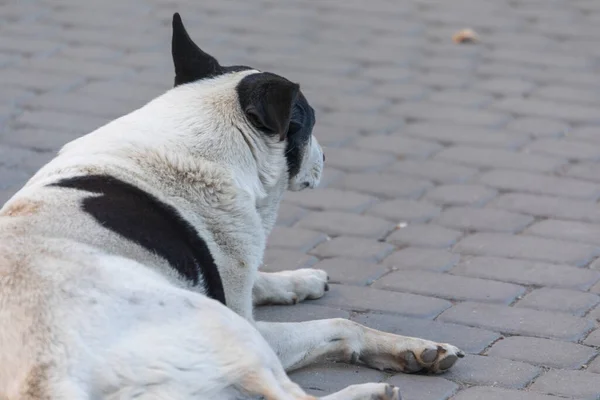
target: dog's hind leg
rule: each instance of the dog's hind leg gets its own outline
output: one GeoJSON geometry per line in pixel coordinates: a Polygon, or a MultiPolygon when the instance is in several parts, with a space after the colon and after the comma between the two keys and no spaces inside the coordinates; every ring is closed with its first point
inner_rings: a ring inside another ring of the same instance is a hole
{"type": "Polygon", "coordinates": [[[280,323],[258,322],[256,326],[277,354],[286,370],[293,370],[319,361],[328,360],[354,363],[359,362],[376,369],[409,372],[427,371],[437,373],[447,370],[460,358],[464,357],[464,353],[456,347],[448,344],[387,333],[368,328],[349,320],[339,318],[333,319],[310,321],[295,323],[280,323]]]}
{"type": "Polygon", "coordinates": [[[294,270],[269,273],[259,271],[254,284],[252,292],[254,305],[277,304],[287,305],[288,304],[295,304],[306,299],[314,299],[322,297],[329,288],[327,283],[328,277],[326,271],[315,269],[300,269],[294,270]]]}

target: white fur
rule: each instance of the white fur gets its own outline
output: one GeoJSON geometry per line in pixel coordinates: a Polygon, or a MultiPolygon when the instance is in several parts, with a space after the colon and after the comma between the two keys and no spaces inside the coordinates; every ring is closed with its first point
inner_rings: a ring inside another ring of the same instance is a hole
{"type": "MultiPolygon", "coordinates": [[[[54,160],[44,166],[0,211],[0,400],[67,399],[241,399],[259,395],[271,400],[310,399],[283,371],[331,356],[347,361],[358,354],[364,362],[377,367],[403,369],[394,359],[414,352],[421,365],[436,371],[436,366],[449,355],[460,354],[456,347],[377,332],[342,319],[291,324],[255,323],[252,316],[253,300],[260,302],[284,303],[323,295],[326,279],[323,272],[302,270],[275,274],[259,273],[267,237],[275,222],[278,205],[286,188],[298,190],[319,185],[324,159],[316,139],[312,138],[299,175],[289,180],[284,152],[286,143],[259,133],[245,119],[234,88],[243,77],[256,71],[243,71],[174,88],[143,107],[65,146],[54,160]],[[177,209],[207,243],[222,276],[228,308],[204,296],[201,285],[191,287],[162,258],[109,231],[79,209],[81,200],[94,194],[47,185],[64,178],[88,174],[109,174],[131,183],[177,209]],[[419,359],[421,352],[441,346],[447,352],[429,363],[419,359]]],[[[398,399],[398,393],[383,384],[353,387],[324,399],[370,399],[372,394],[384,399],[398,399]]]]}

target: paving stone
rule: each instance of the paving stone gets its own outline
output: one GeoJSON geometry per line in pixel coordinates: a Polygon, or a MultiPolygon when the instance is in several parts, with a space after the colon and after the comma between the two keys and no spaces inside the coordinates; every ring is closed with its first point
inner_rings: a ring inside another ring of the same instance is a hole
{"type": "Polygon", "coordinates": [[[489,206],[532,215],[538,217],[553,218],[571,220],[577,220],[585,222],[600,222],[600,211],[595,204],[585,201],[536,195],[516,193],[512,193],[499,196],[495,201],[491,202],[489,206]]]}
{"type": "Polygon", "coordinates": [[[513,233],[521,231],[535,219],[531,216],[498,210],[455,207],[451,207],[444,210],[440,216],[435,219],[435,223],[444,226],[465,231],[484,231],[513,233]]]}
{"type": "Polygon", "coordinates": [[[329,148],[327,151],[327,164],[344,171],[353,172],[366,172],[379,170],[393,162],[395,158],[393,156],[380,153],[368,152],[362,150],[329,148]]]}
{"type": "Polygon", "coordinates": [[[6,203],[16,192],[18,188],[13,188],[1,189],[0,187],[0,207],[6,203]]]}
{"type": "Polygon", "coordinates": [[[286,201],[300,206],[304,208],[320,211],[325,210],[337,210],[341,211],[361,213],[371,205],[376,202],[376,198],[366,195],[349,191],[333,189],[319,189],[315,191],[288,192],[285,196],[286,201]]]}
{"type": "Polygon", "coordinates": [[[445,400],[451,397],[460,387],[456,384],[444,378],[425,376],[400,374],[392,377],[387,382],[392,384],[400,388],[403,400],[445,400]]]}
{"type": "Polygon", "coordinates": [[[539,367],[517,361],[513,361],[495,357],[472,355],[467,355],[463,361],[458,363],[443,376],[448,379],[463,383],[474,385],[491,385],[514,389],[523,388],[530,382],[538,376],[541,371],[539,367]]]}
{"type": "Polygon", "coordinates": [[[382,264],[394,269],[405,270],[421,270],[437,272],[444,272],[449,270],[459,262],[460,256],[445,250],[413,247],[406,247],[392,254],[383,260],[382,264]]]}
{"type": "Polygon", "coordinates": [[[372,97],[365,95],[359,97],[347,96],[340,96],[336,94],[323,95],[322,97],[317,97],[313,100],[311,100],[311,106],[318,110],[337,111],[375,112],[382,110],[389,102],[379,97],[372,97]]]}
{"type": "Polygon", "coordinates": [[[31,149],[35,151],[46,152],[56,152],[65,144],[79,137],[81,135],[70,132],[40,128],[24,128],[22,129],[11,129],[11,132],[0,133],[0,142],[10,145],[31,149]]]}
{"type": "Polygon", "coordinates": [[[568,166],[566,171],[563,174],[566,176],[579,179],[592,181],[596,183],[600,183],[600,164],[592,163],[583,163],[579,164],[572,164],[568,166]]]}
{"type": "Polygon", "coordinates": [[[579,369],[598,353],[593,348],[573,343],[537,338],[513,336],[496,342],[486,353],[491,356],[505,358],[509,359],[547,367],[563,369],[579,369]]]}
{"type": "Polygon", "coordinates": [[[438,321],[449,322],[498,331],[507,334],[559,339],[565,341],[578,341],[592,329],[593,324],[590,320],[559,313],[503,306],[503,305],[466,302],[456,305],[439,316],[438,321]]]}
{"type": "Polygon", "coordinates": [[[371,239],[367,239],[345,236],[340,236],[322,243],[309,252],[319,258],[342,257],[365,260],[377,263],[393,252],[394,247],[386,243],[379,242],[371,239]]]}
{"type": "Polygon", "coordinates": [[[4,69],[0,75],[0,84],[10,86],[20,87],[36,91],[63,90],[71,89],[84,81],[83,77],[77,77],[70,75],[49,73],[45,74],[41,74],[35,70],[17,69],[4,69]]]}
{"type": "Polygon", "coordinates": [[[429,140],[435,140],[444,144],[463,144],[468,145],[507,148],[512,149],[517,148],[528,142],[528,139],[522,135],[511,133],[506,133],[501,131],[465,125],[453,125],[437,123],[417,123],[407,125],[402,131],[403,134],[429,140]]]}
{"type": "Polygon", "coordinates": [[[73,93],[92,95],[95,97],[102,97],[119,100],[128,101],[148,101],[163,93],[165,91],[154,85],[143,85],[117,81],[95,81],[82,86],[73,93]]]}
{"type": "Polygon", "coordinates": [[[390,135],[382,135],[365,137],[357,140],[352,143],[352,147],[393,154],[400,157],[413,158],[427,158],[432,154],[440,150],[442,146],[433,142],[403,137],[396,134],[390,135]]]}
{"type": "Polygon", "coordinates": [[[535,155],[499,149],[470,147],[466,146],[454,146],[441,151],[434,157],[436,159],[478,167],[495,168],[508,168],[518,170],[538,172],[552,172],[565,163],[564,159],[542,155],[535,155]]]}
{"type": "Polygon", "coordinates": [[[458,105],[473,108],[480,108],[492,103],[493,97],[485,93],[466,90],[459,90],[449,89],[447,90],[438,91],[431,94],[427,97],[429,101],[438,102],[447,104],[458,105]]]}
{"type": "Polygon", "coordinates": [[[482,174],[479,178],[479,182],[501,190],[510,191],[515,191],[580,199],[595,200],[600,197],[600,185],[584,181],[567,178],[562,178],[551,176],[523,172],[506,170],[495,170],[490,172],[482,174]]]}
{"type": "Polygon", "coordinates": [[[569,129],[569,125],[563,122],[552,119],[525,117],[518,117],[508,123],[506,127],[509,131],[521,132],[534,137],[559,137],[564,136],[569,129]]]}
{"type": "Polygon", "coordinates": [[[117,118],[130,112],[143,105],[143,101],[127,101],[74,93],[48,93],[33,98],[24,102],[25,106],[35,109],[42,109],[53,110],[61,112],[82,114],[106,118],[107,120],[117,118]]]}
{"type": "MultiPolygon", "coordinates": [[[[463,74],[439,72],[440,71],[434,71],[430,72],[421,72],[413,76],[414,81],[423,85],[440,90],[445,89],[463,89],[467,87],[468,83],[468,78],[463,74]]],[[[435,106],[435,103],[427,103],[423,102],[423,108],[416,107],[410,108],[412,118],[418,118],[418,115],[428,115],[424,110],[429,107],[435,106]]],[[[452,112],[446,109],[443,115],[452,119],[452,112]]],[[[399,111],[400,115],[405,115],[405,110],[399,111]]],[[[453,117],[455,118],[462,119],[458,115],[453,117]]],[[[488,122],[488,121],[485,117],[481,120],[488,122]]]]}
{"type": "Polygon", "coordinates": [[[510,304],[519,296],[525,293],[525,288],[512,284],[480,279],[422,271],[411,271],[403,270],[401,271],[393,272],[383,277],[373,284],[372,287],[381,289],[413,293],[439,297],[459,301],[469,300],[483,302],[510,304]]]}
{"type": "Polygon", "coordinates": [[[406,227],[398,229],[386,238],[386,241],[398,246],[412,246],[423,247],[446,248],[451,246],[462,236],[461,232],[434,225],[410,225],[406,227]]]}
{"type": "Polygon", "coordinates": [[[308,213],[308,211],[297,206],[288,203],[284,201],[280,206],[278,212],[277,221],[277,225],[282,226],[291,226],[299,220],[308,213]]]}
{"type": "Polygon", "coordinates": [[[565,85],[549,85],[537,89],[532,94],[533,97],[537,97],[545,99],[578,103],[588,103],[595,104],[600,103],[600,97],[596,91],[588,89],[575,88],[565,85]]]}
{"type": "Polygon", "coordinates": [[[272,272],[305,268],[309,268],[315,265],[319,260],[313,256],[308,255],[298,251],[289,250],[272,248],[267,248],[261,270],[268,272],[272,272]]]}
{"type": "Polygon", "coordinates": [[[560,157],[578,161],[596,161],[600,159],[600,151],[593,146],[590,146],[589,143],[560,139],[541,139],[527,145],[526,149],[534,153],[546,154],[552,156],[560,157]]]}
{"type": "Polygon", "coordinates": [[[345,174],[345,173],[339,170],[332,168],[326,168],[326,172],[322,175],[318,188],[327,188],[331,187],[333,183],[341,179],[345,174]]]}
{"type": "MultiPolygon", "coordinates": [[[[349,129],[349,131],[368,135],[381,134],[387,134],[393,132],[403,125],[403,119],[396,116],[392,117],[387,117],[381,114],[351,113],[334,112],[332,113],[321,114],[320,120],[324,123],[349,129]]],[[[352,158],[351,154],[349,157],[352,158]]]]}
{"type": "Polygon", "coordinates": [[[109,120],[104,118],[91,116],[84,116],[74,113],[65,113],[53,111],[26,111],[15,119],[15,123],[22,126],[41,128],[45,127],[54,130],[64,130],[80,134],[86,134],[106,124],[109,120]]]}
{"type": "Polygon", "coordinates": [[[23,88],[17,87],[3,86],[3,90],[0,94],[0,103],[4,105],[10,106],[14,106],[18,104],[21,104],[25,101],[32,98],[34,96],[34,92],[23,88]]]}
{"type": "Polygon", "coordinates": [[[550,370],[535,381],[531,387],[531,390],[544,393],[567,396],[572,396],[577,398],[597,400],[600,394],[600,380],[596,374],[580,371],[558,370],[550,370]]]}
{"type": "Polygon", "coordinates": [[[494,94],[508,96],[512,95],[516,96],[528,94],[535,88],[535,84],[529,81],[523,79],[507,78],[498,78],[494,79],[488,79],[474,84],[473,87],[478,90],[490,92],[494,94]]]}
{"type": "Polygon", "coordinates": [[[496,341],[501,337],[498,333],[487,330],[449,323],[445,323],[423,319],[400,316],[385,315],[372,313],[362,313],[352,317],[353,320],[370,328],[405,336],[416,337],[443,343],[450,343],[458,347],[465,352],[475,354],[479,353],[496,341]]]}
{"type": "Polygon", "coordinates": [[[600,129],[597,125],[593,125],[589,126],[583,125],[585,126],[580,126],[569,130],[567,137],[577,140],[586,141],[597,143],[600,143],[600,129]]]}
{"type": "Polygon", "coordinates": [[[390,172],[397,172],[401,176],[405,175],[429,180],[438,183],[459,183],[466,182],[478,172],[476,168],[472,168],[439,161],[429,160],[403,160],[390,165],[383,171],[390,172]]]}
{"type": "Polygon", "coordinates": [[[600,357],[598,357],[593,361],[591,362],[587,370],[590,372],[598,374],[600,374],[600,357]]]}
{"type": "Polygon", "coordinates": [[[397,199],[398,200],[385,201],[374,205],[366,211],[367,214],[391,220],[395,222],[418,223],[426,222],[440,214],[440,208],[430,203],[422,201],[416,201],[397,199]]]}
{"type": "Polygon", "coordinates": [[[346,310],[361,312],[371,311],[409,316],[426,319],[432,319],[451,306],[450,302],[443,300],[419,295],[366,288],[355,286],[349,286],[333,284],[326,296],[310,302],[313,304],[339,308],[346,310]]]}
{"type": "Polygon", "coordinates": [[[583,317],[586,313],[600,302],[600,297],[594,294],[564,289],[546,288],[541,288],[533,291],[527,295],[514,306],[543,310],[563,312],[583,317]]]}
{"type": "Polygon", "coordinates": [[[534,261],[492,257],[473,257],[464,259],[450,272],[454,274],[510,282],[525,285],[531,285],[586,290],[600,280],[600,271],[594,271],[562,265],[545,263],[534,261]]]}
{"type": "Polygon", "coordinates": [[[293,306],[293,313],[287,306],[261,306],[254,309],[255,319],[259,321],[280,322],[297,322],[335,318],[343,318],[348,319],[351,315],[346,311],[333,308],[318,306],[305,303],[300,303],[293,306]]]}
{"type": "Polygon", "coordinates": [[[562,67],[566,68],[571,67],[576,67],[584,68],[588,66],[590,62],[587,58],[570,56],[565,54],[557,53],[552,53],[548,51],[543,52],[526,50],[511,50],[500,49],[489,54],[488,56],[494,59],[505,60],[538,65],[549,65],[557,67],[562,67]]]}
{"type": "Polygon", "coordinates": [[[279,226],[275,226],[268,238],[267,245],[271,247],[275,247],[296,250],[302,252],[306,252],[328,239],[328,237],[322,233],[312,231],[298,228],[294,228],[279,226]]]}
{"type": "Polygon", "coordinates": [[[0,39],[0,51],[5,52],[3,51],[19,53],[30,56],[35,55],[45,55],[57,50],[62,46],[58,41],[38,39],[28,38],[19,38],[19,41],[11,40],[8,36],[0,39]]]}
{"type": "Polygon", "coordinates": [[[590,264],[589,268],[595,270],[600,270],[600,258],[598,258],[590,264]]]}
{"type": "Polygon", "coordinates": [[[515,236],[493,233],[477,233],[461,240],[455,247],[455,251],[466,254],[503,257],[520,258],[557,263],[571,264],[577,266],[583,266],[590,262],[592,258],[600,254],[600,248],[595,246],[527,236],[515,236]]]}
{"type": "Polygon", "coordinates": [[[390,271],[388,267],[384,265],[377,265],[372,262],[356,258],[340,257],[334,257],[325,259],[317,263],[314,268],[325,270],[329,274],[329,283],[337,283],[364,286],[370,284],[390,271]]]}
{"type": "Polygon", "coordinates": [[[316,230],[327,234],[331,236],[339,236],[344,235],[374,238],[381,238],[394,229],[394,225],[389,222],[382,219],[369,216],[363,216],[354,214],[337,212],[330,212],[310,213],[297,223],[296,226],[303,228],[316,230]]]}
{"type": "Polygon", "coordinates": [[[418,102],[407,101],[389,110],[393,115],[401,115],[408,119],[448,122],[488,127],[499,127],[506,123],[510,118],[507,114],[493,112],[485,110],[470,110],[456,106],[444,105],[424,101],[418,102]]]}
{"type": "Polygon", "coordinates": [[[508,112],[520,115],[561,119],[571,122],[578,123],[600,123],[600,116],[597,115],[597,109],[593,107],[564,102],[556,102],[543,100],[516,98],[506,98],[495,103],[491,107],[504,112],[508,112]]]}
{"type": "Polygon", "coordinates": [[[28,149],[21,148],[0,144],[0,167],[2,167],[14,170],[13,173],[24,172],[17,169],[24,169],[28,172],[33,172],[31,167],[34,166],[34,170],[39,168],[38,161],[40,156],[47,157],[46,161],[51,158],[50,154],[39,153],[28,149]]]}
{"type": "Polygon", "coordinates": [[[343,177],[338,181],[334,182],[332,186],[342,189],[352,188],[352,190],[369,194],[384,198],[404,198],[415,199],[421,196],[425,190],[432,186],[431,182],[410,178],[399,177],[395,174],[379,173],[353,173],[343,177]]]}
{"type": "Polygon", "coordinates": [[[528,228],[525,233],[537,236],[552,238],[576,242],[588,243],[600,246],[600,225],[579,222],[558,220],[549,219],[538,222],[528,228]]]}
{"type": "Polygon", "coordinates": [[[495,387],[474,386],[466,389],[458,393],[452,400],[504,400],[508,399],[513,400],[559,400],[559,397],[551,396],[528,391],[523,391],[511,390],[495,387]]]}
{"type": "Polygon", "coordinates": [[[386,83],[386,84],[373,86],[370,90],[372,94],[378,95],[393,101],[420,100],[426,97],[426,96],[431,90],[421,85],[410,83],[386,83]]]}
{"type": "Polygon", "coordinates": [[[385,377],[384,373],[379,371],[360,366],[336,363],[329,363],[327,364],[307,367],[294,371],[289,374],[291,380],[303,387],[308,393],[319,396],[323,396],[340,390],[351,385],[356,384],[382,381],[385,377]]]}
{"type": "Polygon", "coordinates": [[[482,206],[491,200],[497,195],[497,191],[483,186],[471,185],[466,185],[450,184],[448,185],[442,185],[429,190],[425,198],[435,203],[447,206],[482,206]]]}

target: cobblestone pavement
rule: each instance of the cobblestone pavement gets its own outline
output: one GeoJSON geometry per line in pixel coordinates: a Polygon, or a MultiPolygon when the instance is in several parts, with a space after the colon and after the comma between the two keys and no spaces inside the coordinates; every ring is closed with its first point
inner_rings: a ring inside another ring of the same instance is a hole
{"type": "Polygon", "coordinates": [[[265,269],[276,270],[312,266],[326,269],[335,283],[325,298],[292,307],[268,307],[257,311],[260,317],[273,320],[298,320],[339,316],[398,333],[454,343],[469,353],[451,372],[439,376],[395,375],[355,366],[325,365],[298,371],[292,377],[314,393],[325,393],[353,383],[387,380],[401,386],[406,400],[549,400],[561,398],[600,399],[600,205],[600,0],[320,0],[316,1],[218,0],[102,0],[0,0],[0,202],[5,200],[64,143],[140,105],[170,87],[173,78],[170,56],[170,17],[180,10],[195,40],[225,63],[243,63],[279,73],[299,82],[319,114],[316,134],[327,149],[326,179],[321,189],[287,195],[267,252],[265,269]],[[478,45],[452,44],[452,33],[469,26],[477,31],[483,41],[478,45]]]}

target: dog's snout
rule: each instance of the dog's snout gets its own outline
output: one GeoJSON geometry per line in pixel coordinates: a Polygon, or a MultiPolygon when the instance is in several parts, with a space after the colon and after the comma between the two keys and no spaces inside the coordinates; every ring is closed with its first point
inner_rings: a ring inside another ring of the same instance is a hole
{"type": "Polygon", "coordinates": [[[322,155],[323,157],[323,161],[324,163],[326,159],[324,151],[322,155]]]}

